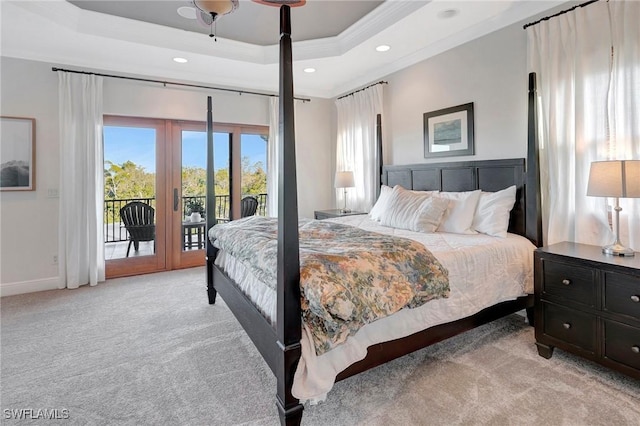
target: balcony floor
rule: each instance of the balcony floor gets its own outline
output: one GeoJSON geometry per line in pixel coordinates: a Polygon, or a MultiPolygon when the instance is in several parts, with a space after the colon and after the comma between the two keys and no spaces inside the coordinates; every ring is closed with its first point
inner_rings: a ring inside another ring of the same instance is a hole
{"type": "MultiPolygon", "coordinates": [[[[128,241],[123,241],[121,242],[115,242],[105,243],[105,260],[109,260],[126,258],[127,247],[129,243],[128,241]]],[[[138,251],[137,253],[132,245],[129,255],[130,258],[135,257],[153,255],[154,241],[149,242],[140,242],[138,251]]],[[[191,249],[188,248],[184,251],[196,250],[195,247],[191,249]]]]}

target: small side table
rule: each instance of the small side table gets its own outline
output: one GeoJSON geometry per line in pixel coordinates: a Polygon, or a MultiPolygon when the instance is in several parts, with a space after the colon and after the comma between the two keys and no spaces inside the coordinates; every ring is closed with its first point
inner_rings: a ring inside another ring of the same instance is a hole
{"type": "Polygon", "coordinates": [[[564,242],[534,250],[535,313],[535,335],[539,356],[550,358],[555,347],[591,360],[636,378],[640,378],[640,254],[633,257],[608,256],[602,253],[602,247],[568,242],[564,242]]]}
{"type": "Polygon", "coordinates": [[[359,215],[363,215],[368,213],[356,211],[352,211],[345,213],[341,212],[341,209],[332,209],[328,210],[314,211],[315,219],[319,220],[323,219],[343,217],[344,216],[359,215]]]}
{"type": "Polygon", "coordinates": [[[182,222],[183,240],[183,250],[189,250],[194,248],[199,249],[203,249],[206,247],[205,232],[206,221],[203,220],[199,222],[184,221],[182,222]],[[194,229],[198,241],[193,241],[193,237],[194,233],[193,231],[194,229]]]}

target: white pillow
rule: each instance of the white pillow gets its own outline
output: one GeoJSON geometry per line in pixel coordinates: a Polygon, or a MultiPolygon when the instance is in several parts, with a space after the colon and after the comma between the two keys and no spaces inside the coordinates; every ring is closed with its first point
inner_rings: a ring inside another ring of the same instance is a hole
{"type": "Polygon", "coordinates": [[[480,189],[475,191],[459,192],[441,192],[434,196],[449,200],[449,205],[441,222],[437,230],[439,232],[444,232],[462,234],[474,234],[478,233],[472,227],[472,225],[476,209],[481,193],[480,189]]]}
{"type": "Polygon", "coordinates": [[[378,199],[374,205],[369,213],[370,218],[373,220],[379,221],[382,213],[387,207],[388,201],[392,191],[391,187],[382,184],[380,193],[378,199]]]}
{"type": "Polygon", "coordinates": [[[398,185],[393,188],[387,204],[387,208],[383,211],[380,221],[381,225],[397,228],[406,229],[418,232],[434,232],[438,226],[448,205],[448,201],[432,197],[428,194],[417,194],[413,191],[409,191],[398,185]]]}
{"type": "Polygon", "coordinates": [[[418,195],[434,195],[439,193],[439,191],[437,190],[421,191],[423,190],[409,190],[410,192],[415,194],[418,195]]]}
{"type": "Polygon", "coordinates": [[[482,192],[476,210],[473,222],[472,228],[479,232],[490,235],[499,237],[506,238],[509,221],[510,212],[515,204],[516,189],[515,185],[500,191],[494,192],[482,192]]]}
{"type": "Polygon", "coordinates": [[[435,232],[443,218],[449,203],[445,199],[433,197],[429,197],[422,203],[420,211],[418,213],[415,223],[415,227],[411,230],[428,233],[435,232]]]}
{"type": "MultiPolygon", "coordinates": [[[[387,204],[393,188],[386,185],[381,185],[381,190],[378,199],[370,211],[369,215],[372,220],[380,221],[381,214],[387,208],[387,204]]],[[[422,191],[406,190],[417,195],[432,195],[438,193],[438,191],[422,191]]],[[[395,185],[404,188],[399,185],[395,185]]]]}

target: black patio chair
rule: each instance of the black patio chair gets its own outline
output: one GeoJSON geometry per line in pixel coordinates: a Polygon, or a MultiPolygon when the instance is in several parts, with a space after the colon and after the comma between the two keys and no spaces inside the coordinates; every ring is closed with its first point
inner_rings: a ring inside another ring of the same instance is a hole
{"type": "Polygon", "coordinates": [[[154,241],[154,253],[155,251],[155,229],[154,218],[155,212],[154,208],[143,202],[135,201],[128,203],[120,209],[120,216],[129,235],[129,244],[127,250],[126,257],[128,257],[132,243],[136,252],[139,250],[139,243],[142,241],[154,241]]]}
{"type": "Polygon", "coordinates": [[[250,196],[245,196],[241,201],[241,216],[242,218],[255,215],[258,205],[258,201],[256,197],[250,196]]]}

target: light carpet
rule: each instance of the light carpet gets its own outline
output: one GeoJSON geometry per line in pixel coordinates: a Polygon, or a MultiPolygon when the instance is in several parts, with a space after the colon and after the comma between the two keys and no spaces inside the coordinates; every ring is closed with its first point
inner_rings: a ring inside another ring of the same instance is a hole
{"type": "MultiPolygon", "coordinates": [[[[204,267],[112,280],[96,287],[42,292],[1,298],[1,415],[3,424],[43,424],[42,419],[17,421],[8,418],[8,410],[66,409],[70,418],[45,423],[72,425],[278,425],[275,403],[275,379],[246,334],[220,298],[214,307],[207,304],[204,267]]],[[[558,350],[550,360],[539,357],[535,348],[533,331],[520,316],[513,315],[424,349],[336,384],[325,403],[305,407],[304,425],[640,425],[640,382],[558,350]]]]}

